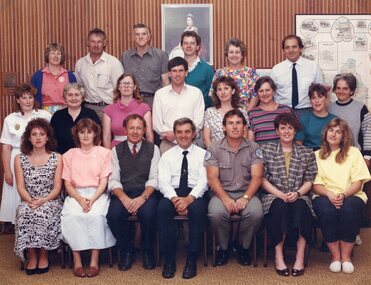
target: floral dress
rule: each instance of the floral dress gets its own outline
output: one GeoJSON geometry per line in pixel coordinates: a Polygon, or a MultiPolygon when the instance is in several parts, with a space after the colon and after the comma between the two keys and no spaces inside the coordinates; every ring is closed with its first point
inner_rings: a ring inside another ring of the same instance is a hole
{"type": "MultiPolygon", "coordinates": [[[[15,242],[14,251],[18,257],[24,260],[24,250],[28,248],[42,248],[49,250],[58,248],[61,238],[61,230],[60,221],[62,206],[62,202],[59,196],[57,199],[48,201],[36,209],[32,210],[26,201],[21,202],[17,209],[15,232],[15,242]]],[[[35,166],[31,164],[27,155],[23,154],[20,155],[21,165],[24,176],[26,189],[32,198],[41,197],[45,197],[53,190],[54,182],[54,177],[57,165],[57,154],[53,152],[46,163],[41,166],[35,166]]]]}

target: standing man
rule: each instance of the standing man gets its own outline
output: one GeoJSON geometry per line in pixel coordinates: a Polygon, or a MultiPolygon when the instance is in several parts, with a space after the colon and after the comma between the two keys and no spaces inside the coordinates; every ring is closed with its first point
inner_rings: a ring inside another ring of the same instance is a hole
{"type": "Polygon", "coordinates": [[[159,167],[159,189],[164,196],[159,202],[157,215],[159,230],[161,247],[164,251],[165,257],[165,262],[162,274],[163,278],[173,278],[176,270],[176,242],[177,240],[175,215],[187,216],[189,223],[189,241],[187,258],[185,267],[182,275],[184,279],[189,279],[197,276],[197,268],[196,263],[205,229],[207,217],[206,202],[203,196],[207,188],[207,184],[206,171],[203,165],[203,159],[205,155],[205,150],[193,144],[192,143],[196,134],[196,128],[192,120],[185,118],[181,118],[174,121],[173,131],[178,145],[163,154],[160,160],[159,167]]]}
{"type": "Polygon", "coordinates": [[[157,199],[154,194],[158,184],[158,163],[160,158],[160,154],[157,146],[150,142],[143,139],[146,129],[146,122],[140,115],[134,114],[127,117],[124,121],[124,127],[127,133],[127,140],[120,143],[112,149],[112,173],[109,180],[108,188],[111,193],[111,200],[107,216],[109,226],[117,241],[117,245],[119,253],[119,269],[124,271],[130,269],[133,263],[135,250],[132,242],[130,223],[127,219],[130,215],[134,215],[138,216],[141,226],[143,257],[143,268],[152,270],[155,266],[154,251],[157,199]]]}
{"type": "Polygon", "coordinates": [[[113,90],[119,77],[124,71],[122,66],[119,60],[111,55],[110,55],[104,51],[107,44],[106,35],[104,31],[98,28],[95,28],[89,31],[87,39],[87,45],[89,52],[86,56],[81,58],[76,62],[75,73],[78,82],[84,85],[86,91],[85,106],[96,111],[100,119],[102,120],[102,111],[105,106],[113,103],[113,90]]]}
{"type": "Polygon", "coordinates": [[[167,150],[176,145],[173,129],[173,124],[178,118],[185,117],[190,118],[195,124],[197,133],[203,128],[204,108],[204,102],[201,90],[195,87],[185,84],[185,79],[188,73],[188,64],[186,60],[180,57],[175,57],[169,61],[168,66],[169,77],[171,78],[171,84],[162,88],[156,92],[153,104],[153,129],[161,136],[162,140],[160,147],[160,152],[163,153],[167,150]]]}
{"type": "Polygon", "coordinates": [[[151,36],[151,32],[150,28],[143,24],[135,24],[133,27],[133,39],[135,44],[135,48],[130,49],[124,52],[121,57],[121,61],[125,71],[133,74],[138,82],[142,97],[144,98],[144,102],[152,107],[154,94],[159,89],[164,86],[169,85],[169,80],[167,71],[168,57],[166,52],[150,46],[151,36]]]}
{"type": "Polygon", "coordinates": [[[277,86],[275,101],[278,103],[292,107],[298,115],[309,110],[311,106],[308,93],[309,87],[312,83],[317,83],[324,84],[323,74],[320,68],[316,62],[307,59],[301,56],[304,46],[300,37],[293,35],[287,35],[282,41],[282,47],[283,53],[286,59],[274,66],[271,72],[271,76],[277,86]]]}
{"type": "Polygon", "coordinates": [[[257,143],[248,140],[243,137],[245,127],[247,123],[245,118],[239,110],[233,109],[225,114],[223,121],[223,128],[226,134],[224,139],[213,142],[207,151],[204,164],[207,170],[208,182],[214,194],[209,203],[208,209],[214,234],[216,235],[220,248],[217,255],[216,264],[219,266],[227,264],[229,255],[228,250],[229,238],[231,230],[230,216],[236,214],[240,216],[241,220],[238,234],[240,245],[238,249],[238,262],[244,266],[251,264],[249,249],[254,234],[258,229],[263,218],[263,211],[261,202],[255,195],[259,188],[262,182],[264,169],[262,152],[257,143]]]}
{"type": "Polygon", "coordinates": [[[187,62],[189,67],[188,74],[185,81],[188,84],[196,87],[200,89],[203,94],[205,105],[205,109],[212,106],[211,98],[208,94],[211,86],[214,74],[214,70],[209,64],[199,58],[198,54],[201,46],[201,38],[196,32],[192,31],[185,31],[181,36],[181,46],[184,53],[184,58],[187,62]]]}

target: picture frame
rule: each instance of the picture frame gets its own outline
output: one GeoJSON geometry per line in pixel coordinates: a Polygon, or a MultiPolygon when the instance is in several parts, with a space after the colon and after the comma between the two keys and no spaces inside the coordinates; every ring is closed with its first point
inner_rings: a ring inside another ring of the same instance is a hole
{"type": "Polygon", "coordinates": [[[213,64],[213,27],[212,16],[213,18],[212,4],[161,4],[162,30],[162,49],[168,53],[170,59],[176,56],[184,56],[183,52],[180,45],[181,35],[184,31],[189,30],[197,32],[201,38],[201,46],[199,54],[199,57],[211,65],[213,64]]]}

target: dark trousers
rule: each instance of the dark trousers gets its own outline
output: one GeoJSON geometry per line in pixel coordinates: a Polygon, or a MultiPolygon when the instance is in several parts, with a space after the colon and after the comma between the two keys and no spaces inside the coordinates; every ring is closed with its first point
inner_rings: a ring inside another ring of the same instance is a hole
{"type": "MultiPolygon", "coordinates": [[[[176,233],[177,227],[177,222],[173,219],[177,214],[176,210],[170,199],[162,198],[158,204],[157,215],[157,219],[159,231],[160,243],[165,255],[166,262],[175,262],[176,258],[176,249],[177,237],[176,233]]],[[[188,258],[192,258],[196,259],[197,255],[200,250],[207,219],[207,209],[206,200],[203,198],[199,198],[187,207],[188,212],[189,234],[188,258]]]]}
{"type": "Polygon", "coordinates": [[[266,223],[272,245],[275,246],[282,241],[283,234],[288,234],[293,235],[291,240],[296,242],[300,233],[309,244],[311,242],[312,228],[312,222],[313,220],[311,212],[306,202],[302,199],[298,199],[292,203],[285,203],[282,199],[276,198],[272,203],[266,216],[266,223]]]}
{"type": "Polygon", "coordinates": [[[313,200],[313,207],[318,219],[319,224],[325,241],[329,243],[341,240],[342,241],[352,243],[355,241],[356,236],[359,232],[361,222],[362,214],[366,206],[362,199],[356,196],[352,196],[345,199],[343,205],[337,210],[328,198],[320,195],[313,200]]]}
{"type": "MultiPolygon", "coordinates": [[[[131,234],[130,226],[131,222],[126,219],[131,215],[117,197],[112,195],[107,215],[108,224],[117,241],[117,244],[119,251],[132,252],[134,251],[133,242],[133,238],[131,234]]],[[[145,252],[153,253],[156,228],[156,212],[158,201],[157,196],[152,195],[139,209],[137,214],[141,227],[142,245],[145,252]]]]}

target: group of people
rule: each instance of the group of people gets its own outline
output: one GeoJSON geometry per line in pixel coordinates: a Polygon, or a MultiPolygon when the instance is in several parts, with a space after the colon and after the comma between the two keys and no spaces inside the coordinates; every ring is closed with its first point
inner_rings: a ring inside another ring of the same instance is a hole
{"type": "Polygon", "coordinates": [[[323,75],[317,64],[302,57],[303,44],[299,37],[291,34],[282,40],[282,49],[286,59],[272,68],[271,76],[259,77],[255,69],[243,65],[246,49],[242,41],[232,38],[227,41],[224,51],[228,66],[215,71],[197,56],[202,40],[195,30],[184,31],[180,43],[185,56],[169,60],[165,52],[150,46],[151,30],[142,23],[133,26],[134,48],[124,52],[120,61],[104,51],[107,41],[104,31],[96,28],[88,32],[87,40],[88,54],[76,62],[75,74],[62,68],[66,53],[60,44],[49,44],[45,53],[46,67],[35,73],[30,84],[22,84],[14,91],[19,110],[6,117],[1,137],[4,172],[3,197],[0,210],[0,221],[15,223],[15,254],[23,260],[27,259],[26,274],[48,273],[48,251],[57,248],[62,238],[72,249],[74,263],[73,274],[77,277],[93,277],[99,274],[99,254],[101,249],[117,245],[119,270],[130,270],[135,258],[135,241],[139,237],[144,269],[155,268],[154,242],[157,231],[160,239],[160,250],[165,260],[162,277],[174,278],[176,269],[177,224],[174,216],[187,216],[189,225],[187,257],[182,276],[187,279],[197,276],[197,261],[208,219],[218,243],[216,266],[228,263],[231,239],[236,246],[239,265],[247,266],[251,263],[249,250],[252,238],[261,226],[264,218],[275,254],[276,271],[281,276],[290,276],[290,271],[284,259],[284,245],[287,238],[296,242],[296,258],[291,270],[292,277],[304,275],[304,254],[306,245],[311,242],[313,218],[317,219],[331,255],[330,271],[351,273],[355,270],[351,258],[353,245],[360,228],[362,214],[368,198],[362,190],[363,184],[370,180],[371,120],[366,106],[352,98],[358,84],[353,74],[340,74],[335,77],[332,90],[339,100],[329,104],[329,88],[323,85],[323,75]],[[85,271],[80,254],[84,250],[91,250],[90,264],[85,271]],[[128,216],[137,216],[141,228],[133,228],[128,216]],[[239,227],[232,227],[231,215],[239,215],[239,227]]]}

